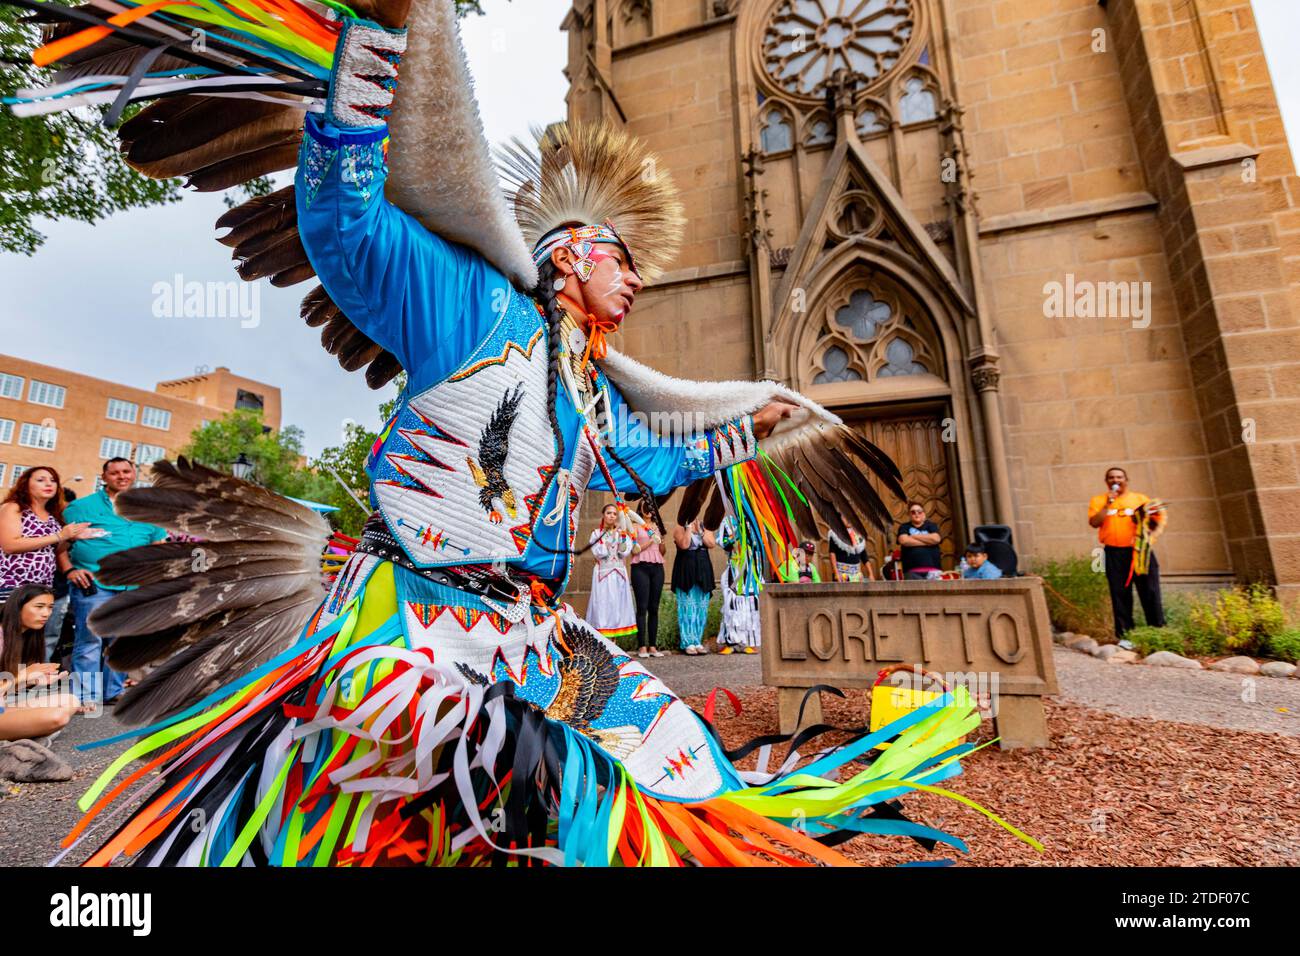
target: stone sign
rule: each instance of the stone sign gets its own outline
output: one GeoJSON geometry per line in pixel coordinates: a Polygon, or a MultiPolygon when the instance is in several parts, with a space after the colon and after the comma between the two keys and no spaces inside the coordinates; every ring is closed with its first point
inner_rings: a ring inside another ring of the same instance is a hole
{"type": "MultiPolygon", "coordinates": [[[[880,669],[894,664],[916,664],[967,686],[978,701],[987,694],[1002,748],[1047,746],[1048,740],[1041,696],[1057,693],[1048,615],[1040,579],[1027,577],[993,581],[878,581],[853,584],[771,584],[761,594],[763,680],[778,689],[782,733],[793,731],[806,689],[819,683],[844,688],[871,688],[880,669]]],[[[803,725],[821,721],[820,704],[814,695],[806,704],[803,725]]]]}

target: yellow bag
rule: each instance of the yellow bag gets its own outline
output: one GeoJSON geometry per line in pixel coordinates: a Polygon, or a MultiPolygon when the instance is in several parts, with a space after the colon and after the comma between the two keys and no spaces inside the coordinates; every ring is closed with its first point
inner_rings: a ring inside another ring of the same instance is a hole
{"type": "MultiPolygon", "coordinates": [[[[869,729],[873,732],[946,694],[950,689],[941,676],[918,665],[899,664],[881,669],[871,689],[870,698],[869,729]],[[931,691],[885,684],[886,679],[893,674],[904,670],[913,672],[936,683],[942,690],[931,691]]],[[[875,749],[885,750],[891,744],[887,741],[875,745],[875,749]]],[[[954,747],[965,742],[965,736],[953,742],[954,747]]],[[[933,730],[921,736],[921,741],[932,734],[933,730]]]]}

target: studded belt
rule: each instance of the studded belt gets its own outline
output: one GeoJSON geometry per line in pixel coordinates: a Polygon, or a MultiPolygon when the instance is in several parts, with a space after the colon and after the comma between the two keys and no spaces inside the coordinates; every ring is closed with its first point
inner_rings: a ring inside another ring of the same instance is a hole
{"type": "MultiPolygon", "coordinates": [[[[422,568],[413,562],[389,529],[381,514],[375,511],[366,522],[354,551],[380,558],[435,583],[462,591],[478,599],[491,610],[501,615],[512,624],[523,620],[533,602],[532,581],[541,579],[503,564],[484,565],[480,564],[422,568]]],[[[554,594],[554,587],[547,587],[554,594]]]]}

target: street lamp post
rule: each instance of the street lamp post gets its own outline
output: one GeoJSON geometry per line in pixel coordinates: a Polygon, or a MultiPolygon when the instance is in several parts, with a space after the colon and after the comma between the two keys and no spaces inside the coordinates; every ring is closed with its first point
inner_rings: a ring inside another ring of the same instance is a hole
{"type": "Polygon", "coordinates": [[[242,451],[238,456],[231,464],[231,470],[234,477],[241,480],[250,480],[255,467],[253,462],[242,451]]]}

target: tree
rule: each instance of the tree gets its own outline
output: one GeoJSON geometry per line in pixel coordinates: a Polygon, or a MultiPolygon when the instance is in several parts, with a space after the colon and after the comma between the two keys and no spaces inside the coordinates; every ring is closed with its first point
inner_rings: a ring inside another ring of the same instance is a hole
{"type": "Polygon", "coordinates": [[[313,467],[328,480],[329,485],[320,501],[336,506],[339,510],[330,516],[336,528],[346,534],[357,537],[370,512],[368,507],[363,509],[347,492],[351,491],[363,504],[367,501],[369,479],[365,469],[368,456],[377,437],[375,433],[354,423],[347,426],[345,441],[340,445],[327,447],[313,463],[313,467]],[[346,490],[333,475],[347,485],[346,490]]]}
{"type": "Polygon", "coordinates": [[[277,432],[265,428],[260,410],[236,409],[196,429],[181,454],[224,473],[230,473],[234,461],[242,454],[252,460],[254,467],[252,478],[257,484],[283,495],[329,504],[327,497],[334,482],[304,466],[303,433],[297,426],[286,426],[277,432]]]}
{"type": "MultiPolygon", "coordinates": [[[[46,239],[34,224],[42,217],[94,223],[116,212],[178,201],[182,195],[179,180],[152,180],[130,169],[119,155],[115,132],[101,123],[106,107],[93,107],[20,119],[0,105],[0,250],[32,255],[46,239]]],[[[19,22],[29,11],[0,5],[0,96],[10,96],[19,88],[38,87],[47,82],[54,70],[34,66],[30,52],[41,43],[39,28],[19,22]]],[[[266,193],[272,186],[265,176],[241,187],[237,195],[266,193]]],[[[456,0],[459,14],[482,13],[479,0],[456,0]]],[[[128,119],[140,107],[128,107],[122,119],[128,119]]]]}
{"type": "MultiPolygon", "coordinates": [[[[177,201],[180,196],[179,181],[153,181],[134,172],[119,158],[115,133],[100,123],[101,111],[86,109],[21,119],[0,106],[0,250],[32,254],[46,238],[33,225],[38,217],[73,219],[92,223],[120,210],[177,201]]],[[[34,26],[17,22],[27,12],[0,5],[0,95],[10,96],[19,88],[41,85],[51,71],[33,66],[29,53],[39,42],[39,32],[34,26]]]]}
{"type": "MultiPolygon", "coordinates": [[[[358,536],[361,528],[370,512],[369,507],[359,507],[353,496],[364,504],[368,501],[369,476],[366,470],[367,460],[378,437],[377,433],[354,423],[347,425],[344,443],[324,449],[319,457],[313,461],[313,468],[329,480],[329,487],[318,501],[336,506],[340,509],[331,515],[336,528],[349,535],[358,536]],[[335,473],[346,486],[346,491],[334,477],[335,473]]],[[[380,404],[381,421],[387,422],[395,412],[406,383],[406,376],[403,371],[395,381],[397,392],[394,397],[380,404]]]]}

